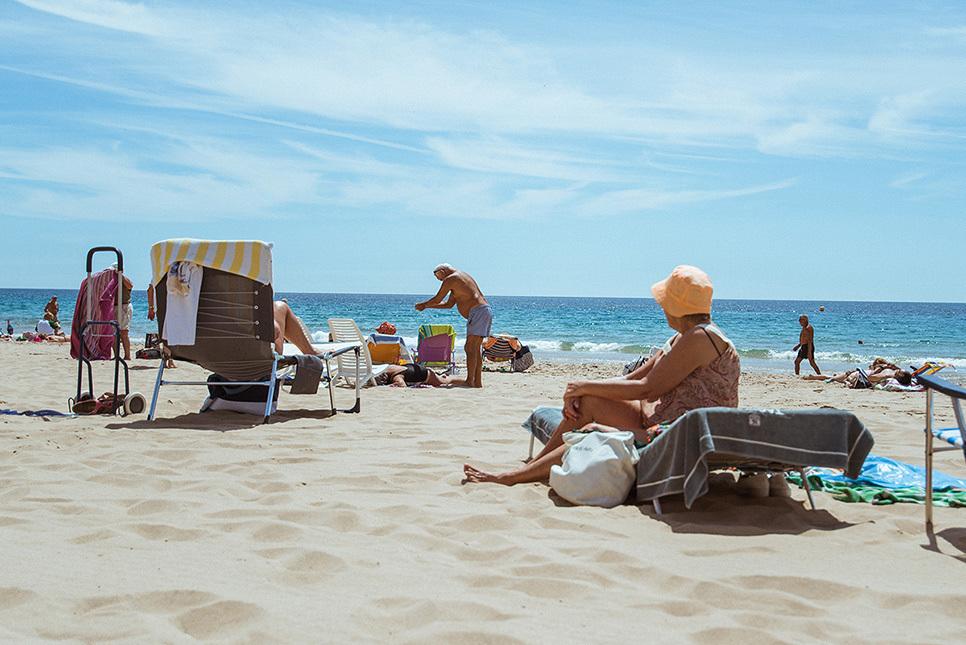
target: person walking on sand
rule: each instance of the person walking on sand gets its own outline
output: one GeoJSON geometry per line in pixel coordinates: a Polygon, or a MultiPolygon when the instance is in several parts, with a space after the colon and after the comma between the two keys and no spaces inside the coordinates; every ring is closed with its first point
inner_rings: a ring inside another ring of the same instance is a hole
{"type": "Polygon", "coordinates": [[[794,371],[797,376],[800,372],[800,365],[803,360],[807,359],[816,374],[821,374],[820,369],[815,360],[814,355],[815,348],[814,343],[814,331],[813,327],[810,323],[807,315],[802,314],[798,320],[802,328],[800,333],[799,342],[792,350],[799,350],[794,362],[794,371]]]}
{"type": "Polygon", "coordinates": [[[442,309],[451,308],[455,305],[462,316],[467,319],[467,326],[465,348],[467,366],[466,387],[482,388],[482,358],[481,349],[484,338],[490,334],[492,323],[492,311],[475,280],[468,274],[458,270],[448,264],[444,263],[437,266],[433,272],[435,277],[442,282],[437,294],[431,299],[415,304],[415,310],[420,311],[430,308],[442,309]]]}

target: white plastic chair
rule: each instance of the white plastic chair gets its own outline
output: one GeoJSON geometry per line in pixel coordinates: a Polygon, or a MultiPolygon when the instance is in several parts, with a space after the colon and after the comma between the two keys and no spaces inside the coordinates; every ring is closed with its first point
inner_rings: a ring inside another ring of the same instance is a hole
{"type": "MultiPolygon", "coordinates": [[[[330,333],[333,342],[360,342],[362,346],[362,355],[364,362],[360,375],[360,379],[364,385],[376,385],[375,378],[388,369],[389,365],[374,365],[364,336],[353,319],[343,318],[329,318],[328,323],[330,333]]],[[[348,357],[339,356],[338,359],[337,378],[341,378],[352,386],[355,375],[354,356],[351,362],[348,357]]]]}

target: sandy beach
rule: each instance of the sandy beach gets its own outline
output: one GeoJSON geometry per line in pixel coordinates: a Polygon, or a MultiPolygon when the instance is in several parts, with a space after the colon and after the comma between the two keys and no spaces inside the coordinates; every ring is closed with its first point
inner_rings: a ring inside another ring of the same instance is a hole
{"type": "MultiPolygon", "coordinates": [[[[818,511],[807,510],[802,492],[793,488],[792,498],[747,499],[719,486],[687,512],[680,499],[669,499],[660,518],[650,505],[605,509],[568,506],[542,485],[460,485],[463,462],[506,468],[526,455],[527,435],[518,425],[535,405],[556,402],[569,376],[606,374],[613,366],[538,365],[531,374],[486,373],[484,391],[370,388],[364,392],[362,414],[327,417],[324,397],[281,395],[279,412],[267,426],[233,413],[197,414],[202,388],[165,388],[157,421],[103,416],[66,419],[0,416],[0,548],[6,557],[0,576],[0,641],[185,642],[195,639],[241,642],[598,642],[631,639],[649,642],[958,642],[966,625],[962,613],[966,534],[964,510],[937,508],[935,541],[931,546],[923,530],[922,506],[847,504],[817,493],[818,511]]],[[[741,385],[742,405],[793,408],[827,405],[852,409],[875,435],[875,453],[921,465],[923,395],[860,391],[778,375],[745,373],[741,385]]],[[[63,409],[75,386],[76,365],[65,347],[0,343],[1,407],[63,409]]],[[[149,394],[156,370],[154,362],[133,361],[132,388],[149,394]]],[[[937,466],[951,475],[966,476],[961,454],[938,455],[937,466]]],[[[100,364],[94,378],[98,390],[108,389],[108,364],[100,364]]],[[[204,375],[197,367],[181,365],[178,377],[204,375]]],[[[343,406],[351,401],[350,389],[337,392],[343,406]]]]}

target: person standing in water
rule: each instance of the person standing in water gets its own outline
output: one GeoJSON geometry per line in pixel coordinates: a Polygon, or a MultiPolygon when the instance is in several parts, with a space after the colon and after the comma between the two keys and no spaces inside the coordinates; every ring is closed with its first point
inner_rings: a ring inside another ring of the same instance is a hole
{"type": "Polygon", "coordinates": [[[807,359],[816,374],[821,374],[820,369],[815,360],[814,331],[813,327],[810,323],[807,315],[802,314],[799,319],[801,327],[799,342],[793,349],[799,351],[794,362],[794,371],[797,376],[800,372],[800,365],[803,360],[807,359]]]}
{"type": "Polygon", "coordinates": [[[435,297],[415,305],[417,312],[429,308],[451,308],[455,305],[462,316],[467,319],[465,350],[467,362],[467,376],[465,382],[467,387],[482,388],[482,358],[481,349],[484,338],[491,334],[492,318],[492,311],[475,280],[469,275],[445,263],[437,266],[432,273],[442,283],[435,297]]]}

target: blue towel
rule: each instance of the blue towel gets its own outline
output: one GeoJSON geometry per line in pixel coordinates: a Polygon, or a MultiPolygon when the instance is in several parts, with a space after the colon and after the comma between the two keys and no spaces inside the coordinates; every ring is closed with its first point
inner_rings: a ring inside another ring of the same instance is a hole
{"type": "MultiPolygon", "coordinates": [[[[824,481],[874,486],[889,489],[912,488],[925,489],[925,469],[885,457],[869,454],[866,459],[859,475],[853,479],[848,477],[836,470],[825,468],[811,468],[808,475],[817,475],[824,481]]],[[[958,490],[966,490],[966,480],[949,476],[935,469],[933,475],[933,491],[958,490]]]]}
{"type": "Polygon", "coordinates": [[[19,411],[11,409],[0,409],[0,414],[7,415],[18,415],[32,417],[65,416],[63,417],[74,416],[74,415],[50,409],[32,410],[19,411]]]}

